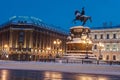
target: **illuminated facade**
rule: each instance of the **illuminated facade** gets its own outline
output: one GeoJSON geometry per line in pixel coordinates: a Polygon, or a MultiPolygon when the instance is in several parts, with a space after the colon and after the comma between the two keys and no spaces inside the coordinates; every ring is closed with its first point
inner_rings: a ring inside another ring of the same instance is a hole
{"type": "Polygon", "coordinates": [[[61,55],[65,52],[66,45],[65,47],[66,41],[67,33],[66,33],[54,28],[53,27],[52,25],[48,25],[44,23],[39,19],[32,17],[18,16],[17,18],[16,16],[12,18],[6,23],[7,24],[1,25],[0,32],[0,55],[1,59],[5,59],[7,58],[11,60],[39,60],[41,58],[54,58],[56,55],[56,53],[60,53],[58,54],[61,55]],[[56,47],[54,43],[53,42],[57,39],[61,40],[61,45],[60,43],[58,49],[56,49],[56,47]]]}
{"type": "Polygon", "coordinates": [[[93,48],[93,52],[96,56],[100,56],[101,55],[102,60],[109,61],[120,61],[120,26],[114,26],[110,27],[111,26],[107,27],[95,28],[91,30],[91,36],[94,44],[93,48]],[[104,46],[100,48],[98,44],[99,42],[103,44],[104,46]]]}

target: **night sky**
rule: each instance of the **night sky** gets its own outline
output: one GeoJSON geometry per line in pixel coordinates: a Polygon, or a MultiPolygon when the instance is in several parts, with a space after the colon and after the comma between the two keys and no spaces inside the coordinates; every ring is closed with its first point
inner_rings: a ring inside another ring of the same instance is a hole
{"type": "Polygon", "coordinates": [[[4,23],[4,22],[8,21],[9,18],[13,16],[33,16],[39,18],[44,22],[48,24],[53,24],[62,28],[66,30],[69,30],[70,27],[77,25],[81,25],[81,22],[77,22],[77,24],[73,24],[72,21],[73,20],[75,16],[74,14],[75,10],[80,10],[81,12],[82,7],[85,7],[85,11],[86,15],[91,16],[93,22],[91,23],[88,21],[86,25],[87,26],[91,27],[102,26],[103,23],[107,22],[108,27],[109,25],[112,21],[112,25],[119,25],[120,23],[120,0],[0,0],[0,24],[4,23]]]}

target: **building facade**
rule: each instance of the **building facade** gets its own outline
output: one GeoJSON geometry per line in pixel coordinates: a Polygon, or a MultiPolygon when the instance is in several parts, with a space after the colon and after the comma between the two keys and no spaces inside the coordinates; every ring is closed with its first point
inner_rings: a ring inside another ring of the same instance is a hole
{"type": "Polygon", "coordinates": [[[0,58],[2,59],[19,60],[38,60],[42,58],[55,58],[58,53],[60,57],[65,51],[66,45],[65,47],[66,41],[67,33],[64,32],[54,28],[53,27],[52,25],[48,25],[42,22],[40,19],[32,17],[28,17],[18,16],[19,17],[14,17],[9,20],[6,24],[1,25],[0,32],[0,58]],[[60,44],[54,44],[53,42],[59,39],[60,40],[60,44]]]}
{"type": "Polygon", "coordinates": [[[93,41],[94,45],[93,43],[93,53],[99,58],[101,57],[102,60],[107,61],[113,61],[117,62],[115,61],[120,61],[120,26],[113,26],[109,27],[111,26],[108,27],[94,28],[91,30],[91,37],[93,41]],[[99,44],[100,42],[101,44],[99,44]],[[102,46],[100,45],[102,44],[102,46]]]}

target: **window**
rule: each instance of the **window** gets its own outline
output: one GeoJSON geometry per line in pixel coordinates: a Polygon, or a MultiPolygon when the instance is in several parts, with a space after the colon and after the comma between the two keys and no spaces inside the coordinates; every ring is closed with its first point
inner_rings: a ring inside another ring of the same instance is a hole
{"type": "Polygon", "coordinates": [[[23,42],[24,40],[24,32],[20,32],[19,35],[19,42],[23,42]]]}
{"type": "Polygon", "coordinates": [[[101,61],[103,59],[103,55],[100,55],[99,58],[101,61]]]}
{"type": "Polygon", "coordinates": [[[19,42],[23,42],[23,37],[19,37],[19,42]]]}
{"type": "Polygon", "coordinates": [[[116,51],[117,50],[117,46],[114,44],[112,48],[113,51],[116,51]]]}
{"type": "Polygon", "coordinates": [[[113,34],[113,39],[116,39],[116,34],[113,34]]]}
{"type": "Polygon", "coordinates": [[[109,55],[107,55],[106,58],[106,60],[109,60],[109,55]]]}
{"type": "Polygon", "coordinates": [[[113,56],[113,60],[116,60],[116,56],[114,54],[113,56]]]}
{"type": "Polygon", "coordinates": [[[110,45],[106,45],[106,50],[109,51],[110,49],[110,45]]]}
{"type": "Polygon", "coordinates": [[[97,35],[96,36],[95,34],[94,39],[97,39],[97,35]]]}
{"type": "Polygon", "coordinates": [[[94,49],[97,49],[97,45],[94,45],[94,49]]]}
{"type": "Polygon", "coordinates": [[[101,34],[100,37],[100,39],[103,39],[103,34],[101,34]]]}
{"type": "Polygon", "coordinates": [[[22,36],[24,35],[24,32],[20,32],[19,35],[22,36]]]}
{"type": "Polygon", "coordinates": [[[108,33],[106,38],[109,39],[109,35],[108,33]]]}

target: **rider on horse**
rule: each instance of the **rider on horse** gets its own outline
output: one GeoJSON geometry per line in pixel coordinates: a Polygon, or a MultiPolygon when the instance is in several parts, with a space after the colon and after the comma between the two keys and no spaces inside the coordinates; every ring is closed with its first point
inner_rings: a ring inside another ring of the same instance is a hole
{"type": "Polygon", "coordinates": [[[76,10],[75,12],[75,16],[76,16],[74,20],[73,20],[75,24],[76,19],[77,20],[78,20],[84,23],[81,25],[85,25],[86,21],[89,19],[91,23],[92,21],[90,16],[85,16],[85,13],[84,8],[83,6],[81,13],[79,12],[81,11],[76,10]]]}
{"type": "Polygon", "coordinates": [[[76,18],[77,17],[81,17],[81,16],[85,15],[84,7],[83,6],[81,14],[80,11],[76,10],[75,13],[76,18]]]}
{"type": "Polygon", "coordinates": [[[84,6],[82,9],[81,15],[85,15],[84,6]]]}

